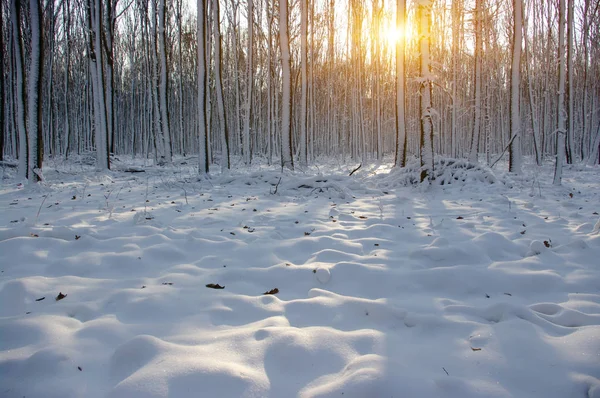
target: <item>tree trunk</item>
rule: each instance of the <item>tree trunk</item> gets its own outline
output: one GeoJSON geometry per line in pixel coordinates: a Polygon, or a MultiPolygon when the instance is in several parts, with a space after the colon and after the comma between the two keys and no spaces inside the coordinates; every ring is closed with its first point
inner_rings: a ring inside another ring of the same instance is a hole
{"type": "Polygon", "coordinates": [[[170,121],[168,105],[168,73],[166,49],[166,28],[165,26],[166,10],[165,0],[160,0],[159,7],[159,24],[158,29],[160,62],[161,68],[159,90],[160,107],[162,126],[162,132],[164,141],[165,153],[165,159],[168,164],[172,163],[172,148],[170,128],[170,121]]]}
{"type": "Polygon", "coordinates": [[[243,138],[243,157],[245,165],[249,165],[251,161],[250,144],[250,128],[252,117],[252,107],[253,97],[254,75],[253,53],[254,43],[254,37],[253,33],[254,29],[254,7],[253,0],[248,0],[248,30],[247,53],[247,82],[246,103],[243,138]]]}
{"type": "Polygon", "coordinates": [[[566,125],[565,94],[565,75],[566,71],[565,48],[565,0],[559,0],[559,23],[558,54],[559,62],[558,79],[557,124],[556,144],[556,156],[553,185],[561,185],[563,161],[565,155],[566,125]]]}
{"type": "Polygon", "coordinates": [[[291,95],[291,63],[290,48],[288,28],[288,0],[279,0],[279,32],[282,68],[282,84],[283,88],[282,93],[281,134],[281,161],[282,167],[286,167],[293,170],[293,163],[291,141],[291,114],[292,110],[291,95]]]}
{"type": "Polygon", "coordinates": [[[431,181],[434,177],[433,140],[432,106],[431,100],[432,94],[432,87],[430,66],[431,4],[431,0],[423,0],[418,3],[417,12],[417,17],[419,26],[420,70],[420,123],[421,173],[420,178],[421,182],[427,179],[431,181]]]}
{"type": "Polygon", "coordinates": [[[212,6],[213,18],[214,57],[215,77],[215,86],[217,98],[217,105],[219,116],[219,120],[221,131],[221,147],[222,151],[221,166],[222,171],[230,168],[229,141],[229,135],[225,113],[221,73],[222,71],[222,47],[220,29],[220,25],[219,0],[213,0],[212,6]]]}
{"type": "Polygon", "coordinates": [[[474,116],[473,127],[469,159],[472,162],[478,162],[478,153],[480,129],[481,117],[481,73],[482,51],[483,53],[482,42],[482,25],[483,21],[481,17],[483,5],[481,0],[476,0],[474,15],[475,33],[474,76],[474,116]]]}
{"type": "Polygon", "coordinates": [[[28,177],[29,181],[37,182],[41,180],[42,171],[43,153],[42,104],[43,57],[42,12],[42,7],[39,0],[29,0],[30,23],[31,39],[31,51],[29,67],[28,82],[28,120],[27,131],[29,135],[28,142],[29,146],[28,177]]]}
{"type": "Polygon", "coordinates": [[[509,157],[509,172],[520,174],[521,170],[522,157],[521,152],[521,131],[520,108],[520,68],[522,36],[522,0],[513,0],[513,42],[510,87],[510,134],[509,157]]]}
{"type": "Polygon", "coordinates": [[[396,144],[395,167],[406,167],[406,161],[407,139],[405,113],[406,109],[405,100],[406,89],[405,74],[406,18],[406,0],[397,0],[396,23],[396,29],[400,32],[396,46],[396,138],[396,144]]]}
{"type": "Polygon", "coordinates": [[[205,174],[209,172],[208,151],[208,137],[207,132],[208,128],[206,115],[207,81],[206,54],[205,46],[206,40],[206,0],[197,0],[197,40],[198,88],[197,94],[198,98],[198,110],[197,108],[198,120],[199,162],[199,174],[205,174]]]}

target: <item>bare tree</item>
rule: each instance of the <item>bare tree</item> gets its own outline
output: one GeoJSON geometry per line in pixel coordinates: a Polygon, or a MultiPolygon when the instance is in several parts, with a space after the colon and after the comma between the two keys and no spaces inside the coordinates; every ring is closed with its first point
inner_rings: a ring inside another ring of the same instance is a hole
{"type": "Polygon", "coordinates": [[[208,135],[206,99],[207,99],[207,79],[206,56],[205,44],[206,42],[206,0],[197,0],[197,60],[198,74],[197,78],[198,84],[197,94],[198,98],[198,110],[197,108],[198,122],[199,160],[199,173],[204,174],[209,173],[208,148],[208,135]]]}
{"type": "Polygon", "coordinates": [[[26,119],[25,114],[26,110],[25,103],[25,80],[23,48],[23,44],[21,28],[21,12],[19,0],[11,0],[11,21],[13,32],[13,44],[15,61],[14,63],[16,71],[16,89],[15,93],[16,123],[18,131],[19,143],[18,157],[19,157],[18,172],[19,178],[28,178],[28,174],[29,168],[28,163],[29,159],[28,152],[28,136],[26,126],[26,119]]]}
{"type": "Polygon", "coordinates": [[[520,82],[521,78],[520,73],[521,57],[522,35],[522,0],[513,0],[513,31],[511,75],[510,82],[510,132],[509,155],[509,171],[517,174],[521,172],[522,157],[521,152],[520,88],[520,82]]]}
{"type": "Polygon", "coordinates": [[[281,135],[281,161],[282,167],[293,169],[293,163],[291,143],[291,116],[292,111],[291,94],[291,62],[288,26],[288,0],[279,0],[279,33],[282,69],[282,92],[281,135]]]}
{"type": "Polygon", "coordinates": [[[560,185],[562,176],[563,159],[565,155],[565,143],[567,131],[566,124],[565,93],[566,62],[565,57],[565,0],[559,0],[559,26],[558,49],[559,64],[558,79],[557,123],[556,138],[556,155],[553,185],[560,185]]]}
{"type": "Polygon", "coordinates": [[[406,28],[406,0],[397,0],[396,19],[396,28],[399,32],[399,36],[396,45],[396,113],[396,143],[395,166],[400,167],[405,167],[406,163],[407,135],[406,133],[405,106],[406,85],[405,78],[405,52],[406,40],[405,36],[406,28]]]}
{"type": "Polygon", "coordinates": [[[229,135],[224,103],[222,81],[222,45],[220,29],[220,23],[219,0],[213,0],[212,4],[213,22],[214,56],[215,82],[215,86],[217,98],[217,104],[221,134],[221,148],[222,152],[221,165],[222,170],[230,169],[229,139],[229,135]]]}
{"type": "Polygon", "coordinates": [[[248,0],[248,13],[247,17],[248,23],[247,60],[247,74],[246,107],[246,111],[244,123],[243,142],[243,156],[245,164],[250,164],[251,160],[250,145],[250,128],[252,117],[253,90],[254,84],[254,62],[253,58],[254,38],[254,0],[248,0]]]}
{"type": "Polygon", "coordinates": [[[481,106],[482,102],[481,87],[481,76],[482,72],[481,68],[483,52],[482,39],[482,20],[483,0],[476,0],[474,14],[473,18],[475,27],[474,73],[474,110],[473,129],[471,139],[471,144],[469,158],[470,161],[474,162],[478,162],[478,153],[481,119],[481,106]]]}
{"type": "Polygon", "coordinates": [[[432,3],[431,0],[419,0],[417,4],[417,15],[419,30],[419,44],[420,54],[419,58],[420,66],[420,87],[419,91],[420,95],[419,105],[420,111],[420,137],[421,181],[434,179],[433,138],[432,104],[431,100],[432,96],[432,81],[430,65],[431,7],[432,3]]]}

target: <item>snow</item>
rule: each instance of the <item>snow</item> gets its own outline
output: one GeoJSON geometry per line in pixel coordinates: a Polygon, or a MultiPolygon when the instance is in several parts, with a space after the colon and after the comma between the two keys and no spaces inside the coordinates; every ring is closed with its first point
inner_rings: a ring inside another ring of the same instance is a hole
{"type": "Polygon", "coordinates": [[[334,397],[600,397],[600,236],[598,226],[600,207],[600,168],[565,165],[562,187],[552,186],[552,164],[541,168],[526,163],[520,176],[477,168],[440,172],[446,184],[406,186],[407,176],[387,165],[365,166],[349,178],[351,168],[325,164],[296,173],[260,165],[198,179],[196,162],[175,157],[174,165],[161,168],[146,167],[140,162],[112,162],[115,171],[99,173],[84,164],[45,165],[45,184],[19,185],[13,170],[4,169],[0,197],[0,396],[7,397],[334,397]],[[126,168],[144,168],[145,173],[126,173],[126,168]]]}

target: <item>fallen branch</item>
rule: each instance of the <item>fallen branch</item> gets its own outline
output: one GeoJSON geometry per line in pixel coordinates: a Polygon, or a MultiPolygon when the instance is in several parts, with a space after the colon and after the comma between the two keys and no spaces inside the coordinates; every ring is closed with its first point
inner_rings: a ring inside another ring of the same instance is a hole
{"type": "Polygon", "coordinates": [[[493,168],[497,162],[501,160],[505,153],[508,149],[516,137],[518,135],[516,134],[514,135],[513,135],[504,149],[497,159],[491,164],[490,168],[493,168]]]}
{"type": "Polygon", "coordinates": [[[279,177],[279,180],[275,187],[275,189],[273,193],[274,196],[277,193],[278,187],[281,181],[282,177],[279,177]]]}
{"type": "Polygon", "coordinates": [[[361,168],[362,164],[358,164],[360,165],[352,171],[349,175],[350,176],[351,176],[357,171],[361,168]]]}

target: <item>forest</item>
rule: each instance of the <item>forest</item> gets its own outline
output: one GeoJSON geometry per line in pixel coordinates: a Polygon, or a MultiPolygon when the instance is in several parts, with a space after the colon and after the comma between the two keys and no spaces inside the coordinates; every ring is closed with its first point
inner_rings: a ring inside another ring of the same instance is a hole
{"type": "Polygon", "coordinates": [[[600,398],[600,1],[594,0],[16,0],[0,0],[0,398],[389,398],[600,398]]]}
{"type": "Polygon", "coordinates": [[[97,169],[110,169],[111,156],[145,157],[159,164],[169,164],[174,156],[198,156],[199,172],[205,174],[213,163],[225,170],[232,167],[232,156],[248,165],[256,158],[291,168],[332,156],[364,163],[381,160],[386,153],[394,156],[397,167],[416,157],[420,159],[425,179],[435,156],[461,158],[493,164],[508,152],[510,171],[519,173],[522,156],[531,156],[539,166],[546,159],[556,161],[555,181],[559,182],[562,163],[598,164],[600,140],[600,63],[600,9],[594,0],[496,0],[338,1],[201,0],[197,2],[153,0],[2,0],[0,9],[1,59],[0,157],[7,162],[17,160],[20,177],[39,180],[44,159],[67,159],[74,154],[94,157],[97,169]]]}

